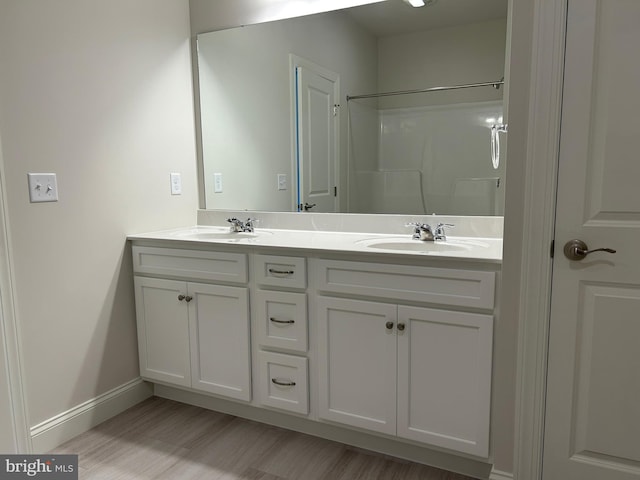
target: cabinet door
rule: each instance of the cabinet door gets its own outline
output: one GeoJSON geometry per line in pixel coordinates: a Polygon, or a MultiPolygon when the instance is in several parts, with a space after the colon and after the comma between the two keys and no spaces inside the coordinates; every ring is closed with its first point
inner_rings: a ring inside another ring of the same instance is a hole
{"type": "Polygon", "coordinates": [[[319,414],[320,418],[389,434],[396,434],[396,336],[395,331],[396,305],[323,297],[318,297],[318,319],[319,414]]]}
{"type": "Polygon", "coordinates": [[[165,382],[183,386],[191,386],[190,376],[189,335],[188,310],[185,301],[177,298],[181,295],[186,295],[187,286],[185,282],[140,277],[136,276],[134,281],[137,318],[140,370],[143,378],[165,382]]]}
{"type": "Polygon", "coordinates": [[[398,310],[398,436],[483,457],[488,457],[490,405],[493,316],[487,315],[455,312],[400,306],[398,310]]]}
{"type": "Polygon", "coordinates": [[[189,296],[193,298],[189,303],[189,318],[191,334],[191,350],[192,388],[228,397],[250,401],[251,395],[250,342],[248,292],[248,288],[188,283],[189,296]]]}

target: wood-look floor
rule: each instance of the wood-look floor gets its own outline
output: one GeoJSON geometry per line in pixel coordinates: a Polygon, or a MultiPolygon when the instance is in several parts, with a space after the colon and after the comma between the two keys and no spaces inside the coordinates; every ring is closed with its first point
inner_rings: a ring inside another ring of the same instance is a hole
{"type": "Polygon", "coordinates": [[[219,480],[353,480],[366,479],[421,480],[472,480],[467,477],[418,464],[379,455],[327,440],[156,397],[152,397],[55,449],[55,453],[78,453],[80,479],[219,480]]]}

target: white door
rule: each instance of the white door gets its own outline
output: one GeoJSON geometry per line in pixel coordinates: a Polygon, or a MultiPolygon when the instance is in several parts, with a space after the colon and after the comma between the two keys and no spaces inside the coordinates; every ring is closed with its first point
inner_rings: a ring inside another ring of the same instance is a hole
{"type": "Polygon", "coordinates": [[[553,278],[543,470],[544,480],[640,480],[640,154],[640,92],[640,0],[569,0],[564,91],[553,278]],[[614,249],[617,253],[593,252],[580,261],[571,261],[563,254],[563,245],[574,238],[582,240],[592,249],[604,247],[614,249]]]}
{"type": "Polygon", "coordinates": [[[299,211],[335,212],[337,207],[337,189],[336,168],[338,153],[338,104],[339,86],[338,75],[317,67],[311,67],[307,61],[305,66],[296,66],[297,92],[297,147],[299,179],[299,211]]]}
{"type": "Polygon", "coordinates": [[[249,401],[251,397],[250,343],[248,289],[241,287],[235,287],[192,283],[188,283],[189,298],[189,317],[191,337],[191,352],[192,388],[232,398],[249,401]]]}
{"type": "Polygon", "coordinates": [[[319,414],[320,418],[393,435],[396,433],[396,379],[397,349],[395,329],[397,310],[396,305],[323,297],[318,297],[318,324],[319,414]]]}
{"type": "Polygon", "coordinates": [[[161,381],[184,386],[191,386],[189,343],[188,309],[185,302],[186,282],[136,276],[134,280],[137,319],[140,371],[142,378],[161,381]]]}

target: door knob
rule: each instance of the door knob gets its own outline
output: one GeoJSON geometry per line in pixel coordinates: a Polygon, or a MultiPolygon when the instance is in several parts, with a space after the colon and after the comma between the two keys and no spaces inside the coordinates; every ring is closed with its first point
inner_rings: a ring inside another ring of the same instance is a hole
{"type": "Polygon", "coordinates": [[[578,261],[582,260],[591,253],[600,251],[615,254],[616,250],[608,248],[600,248],[589,250],[585,242],[578,239],[574,239],[567,242],[564,247],[564,253],[566,257],[570,260],[574,261],[578,261]]]}

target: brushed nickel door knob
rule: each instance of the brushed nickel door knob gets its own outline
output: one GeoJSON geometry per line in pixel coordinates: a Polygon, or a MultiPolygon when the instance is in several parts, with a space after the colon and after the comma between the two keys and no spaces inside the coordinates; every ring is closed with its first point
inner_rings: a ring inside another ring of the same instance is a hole
{"type": "Polygon", "coordinates": [[[564,247],[564,253],[566,257],[570,260],[575,261],[579,261],[584,259],[588,255],[595,252],[600,252],[600,251],[608,253],[615,254],[616,250],[608,248],[600,248],[589,250],[588,247],[584,241],[578,239],[574,239],[567,242],[564,247]]]}

